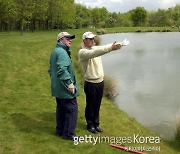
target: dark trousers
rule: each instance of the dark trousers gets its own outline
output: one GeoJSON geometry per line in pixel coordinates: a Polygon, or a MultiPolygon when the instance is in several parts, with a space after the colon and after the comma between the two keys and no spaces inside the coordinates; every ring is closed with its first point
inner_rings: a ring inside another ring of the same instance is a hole
{"type": "Polygon", "coordinates": [[[85,116],[87,124],[87,128],[89,128],[93,126],[95,127],[99,126],[99,112],[102,99],[103,94],[104,82],[98,83],[93,83],[85,81],[84,88],[84,89],[86,96],[86,101],[85,116]]]}
{"type": "Polygon", "coordinates": [[[56,98],[57,105],[56,110],[56,133],[65,136],[70,136],[75,135],[75,130],[77,121],[78,107],[76,98],[72,99],[62,99],[56,98]]]}

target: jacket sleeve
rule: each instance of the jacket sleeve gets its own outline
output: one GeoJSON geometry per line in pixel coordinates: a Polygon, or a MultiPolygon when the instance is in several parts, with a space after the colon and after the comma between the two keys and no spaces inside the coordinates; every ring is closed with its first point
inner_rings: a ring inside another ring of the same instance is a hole
{"type": "Polygon", "coordinates": [[[71,76],[69,70],[68,72],[68,68],[70,65],[70,61],[68,60],[68,56],[64,55],[66,54],[60,55],[60,53],[57,57],[57,67],[58,65],[57,75],[59,79],[64,81],[66,85],[68,85],[72,83],[73,81],[71,80],[71,76]]]}
{"type": "Polygon", "coordinates": [[[79,56],[81,60],[85,60],[97,57],[107,53],[111,51],[112,51],[112,44],[107,44],[109,45],[101,46],[95,46],[91,48],[93,49],[89,49],[85,48],[79,50],[79,56]]]}

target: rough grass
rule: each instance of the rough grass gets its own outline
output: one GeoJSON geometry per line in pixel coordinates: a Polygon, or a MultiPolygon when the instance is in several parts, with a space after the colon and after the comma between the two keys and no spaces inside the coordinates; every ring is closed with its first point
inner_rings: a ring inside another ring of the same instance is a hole
{"type": "MultiPolygon", "coordinates": [[[[106,154],[127,153],[111,147],[110,148],[109,143],[100,143],[93,145],[90,143],[82,143],[76,146],[70,141],[64,140],[55,136],[54,134],[55,130],[55,102],[50,93],[50,80],[47,72],[49,64],[49,56],[56,43],[56,37],[58,33],[56,30],[51,32],[34,32],[36,33],[25,32],[21,37],[20,32],[0,33],[0,118],[0,153],[5,154],[13,153],[18,154],[30,154],[39,153],[50,154],[48,153],[56,154],[60,154],[100,153],[106,154]]],[[[104,130],[104,133],[93,135],[95,137],[105,136],[112,137],[132,137],[134,133],[145,137],[148,136],[157,136],[157,134],[150,133],[150,131],[139,124],[134,119],[129,117],[123,112],[115,107],[113,103],[104,98],[102,103],[100,115],[101,119],[101,126],[104,130]]],[[[85,128],[84,110],[85,108],[85,96],[83,92],[83,85],[79,83],[81,94],[78,98],[79,111],[76,132],[79,136],[91,135],[85,128]]],[[[161,152],[154,151],[150,153],[175,154],[180,150],[172,143],[162,140],[160,144],[156,144],[146,143],[142,144],[136,143],[124,143],[123,146],[144,146],[148,147],[157,146],[161,146],[161,152]]],[[[75,34],[76,38],[73,43],[72,50],[76,51],[77,48],[81,41],[81,35],[89,29],[76,30],[67,30],[71,33],[75,34]]],[[[76,68],[76,74],[79,82],[79,80],[84,77],[79,72],[78,68],[76,68]]],[[[73,61],[75,61],[76,52],[73,51],[73,61]]]]}
{"type": "Polygon", "coordinates": [[[180,148],[180,113],[178,113],[176,117],[176,125],[175,123],[176,130],[175,137],[175,141],[178,145],[180,148]]]}
{"type": "Polygon", "coordinates": [[[118,95],[117,90],[116,81],[113,80],[112,77],[105,75],[104,80],[104,96],[105,96],[112,101],[114,101],[116,96],[118,95]]]}

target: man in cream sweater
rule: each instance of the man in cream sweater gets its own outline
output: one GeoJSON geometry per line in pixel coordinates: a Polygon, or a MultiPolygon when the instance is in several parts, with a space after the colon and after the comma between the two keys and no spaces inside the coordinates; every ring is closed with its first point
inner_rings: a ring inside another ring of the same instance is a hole
{"type": "Polygon", "coordinates": [[[103,92],[104,85],[103,80],[104,75],[102,62],[101,57],[101,56],[114,50],[120,49],[121,48],[121,44],[116,44],[116,42],[113,43],[108,45],[102,46],[94,46],[94,39],[95,35],[91,32],[85,32],[83,35],[83,42],[84,44],[78,53],[79,59],[83,67],[84,72],[85,76],[84,91],[86,95],[86,101],[85,116],[87,124],[87,130],[91,132],[92,133],[102,132],[103,131],[99,126],[99,113],[103,92]]]}

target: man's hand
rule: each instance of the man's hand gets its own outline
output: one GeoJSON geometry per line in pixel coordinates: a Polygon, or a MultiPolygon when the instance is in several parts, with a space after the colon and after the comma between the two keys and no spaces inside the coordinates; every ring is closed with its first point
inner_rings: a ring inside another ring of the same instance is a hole
{"type": "Polygon", "coordinates": [[[69,90],[73,95],[75,92],[75,88],[72,82],[69,86],[68,84],[68,88],[69,90]]]}
{"type": "Polygon", "coordinates": [[[121,48],[121,44],[116,44],[116,40],[112,45],[112,50],[116,50],[121,48]]]}

